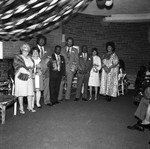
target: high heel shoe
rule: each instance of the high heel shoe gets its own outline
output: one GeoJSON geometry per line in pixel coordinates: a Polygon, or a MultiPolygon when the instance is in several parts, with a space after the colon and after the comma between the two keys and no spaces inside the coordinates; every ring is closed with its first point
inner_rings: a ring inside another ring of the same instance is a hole
{"type": "Polygon", "coordinates": [[[20,114],[25,114],[25,111],[20,109],[18,110],[20,110],[20,114]]]}
{"type": "Polygon", "coordinates": [[[27,108],[29,110],[27,111],[36,112],[36,110],[27,108]]]}
{"type": "Polygon", "coordinates": [[[36,112],[36,110],[34,109],[32,109],[31,112],[36,112]]]}
{"type": "Polygon", "coordinates": [[[89,100],[92,100],[92,97],[90,97],[89,100]]]}
{"type": "Polygon", "coordinates": [[[42,106],[40,105],[36,105],[37,108],[42,108],[42,106]]]}
{"type": "Polygon", "coordinates": [[[150,124],[139,124],[140,126],[146,129],[149,129],[150,131],[150,124]]]}

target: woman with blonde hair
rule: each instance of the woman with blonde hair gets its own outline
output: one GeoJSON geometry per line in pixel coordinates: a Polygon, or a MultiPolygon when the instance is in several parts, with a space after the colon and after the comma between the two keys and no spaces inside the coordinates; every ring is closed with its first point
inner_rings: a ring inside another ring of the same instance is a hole
{"type": "Polygon", "coordinates": [[[20,107],[19,109],[21,114],[25,114],[23,103],[23,97],[27,97],[28,105],[27,109],[32,112],[37,112],[33,109],[34,97],[33,99],[34,94],[33,85],[33,78],[34,76],[33,71],[34,63],[29,55],[30,50],[30,46],[28,44],[24,43],[20,48],[21,54],[15,56],[13,64],[14,65],[15,73],[15,96],[19,98],[18,99],[20,107]]]}

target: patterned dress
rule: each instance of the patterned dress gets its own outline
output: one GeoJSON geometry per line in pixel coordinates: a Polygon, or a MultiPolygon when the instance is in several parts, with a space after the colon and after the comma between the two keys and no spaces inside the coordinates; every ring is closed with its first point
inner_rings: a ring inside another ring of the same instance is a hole
{"type": "Polygon", "coordinates": [[[114,64],[118,64],[116,67],[110,69],[112,70],[108,73],[102,68],[101,80],[100,89],[100,94],[105,95],[111,96],[113,97],[117,97],[118,87],[118,76],[119,66],[118,62],[119,62],[118,57],[114,52],[110,57],[109,59],[104,58],[102,61],[102,63],[108,67],[109,68],[112,64],[116,65],[114,64]]]}

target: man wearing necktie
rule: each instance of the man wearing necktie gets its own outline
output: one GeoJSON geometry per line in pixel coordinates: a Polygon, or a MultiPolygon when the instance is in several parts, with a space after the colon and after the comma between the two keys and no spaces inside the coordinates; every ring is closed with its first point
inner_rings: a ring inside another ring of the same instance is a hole
{"type": "MultiPolygon", "coordinates": [[[[76,71],[78,67],[78,51],[77,49],[73,47],[74,43],[74,42],[73,38],[69,37],[68,37],[66,41],[66,45],[61,51],[61,55],[64,56],[66,64],[66,88],[65,99],[66,101],[70,100],[71,88],[72,84],[72,80],[76,71]]],[[[64,81],[62,81],[60,87],[59,95],[58,99],[61,100],[63,99],[63,91],[64,81]]]]}
{"type": "Polygon", "coordinates": [[[88,55],[88,50],[86,45],[83,45],[81,48],[81,53],[79,55],[79,64],[77,72],[77,83],[76,96],[75,101],[76,101],[80,100],[82,88],[83,86],[83,89],[82,100],[87,101],[88,86],[88,82],[90,74],[90,72],[93,66],[93,60],[91,55],[89,53],[88,55]]]}
{"type": "Polygon", "coordinates": [[[60,54],[61,50],[61,46],[57,45],[55,47],[54,53],[52,55],[52,63],[50,67],[50,93],[51,101],[51,105],[54,105],[60,102],[58,102],[58,97],[60,85],[62,78],[66,77],[65,76],[66,71],[64,70],[66,69],[65,66],[65,60],[63,56],[61,55],[60,54]]]}
{"type": "Polygon", "coordinates": [[[49,81],[49,67],[46,65],[49,63],[44,63],[48,60],[46,60],[48,56],[49,58],[51,54],[51,52],[50,48],[46,46],[47,40],[45,36],[41,35],[40,34],[37,38],[37,47],[39,48],[40,52],[40,56],[43,66],[42,70],[44,71],[42,71],[43,77],[43,83],[44,87],[43,85],[44,89],[43,93],[44,99],[44,104],[49,104],[50,102],[50,96],[49,81]]]}

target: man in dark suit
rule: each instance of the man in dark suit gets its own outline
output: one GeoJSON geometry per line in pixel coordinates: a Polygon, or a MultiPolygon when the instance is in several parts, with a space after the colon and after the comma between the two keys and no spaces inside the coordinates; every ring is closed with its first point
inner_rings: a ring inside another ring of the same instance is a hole
{"type": "Polygon", "coordinates": [[[83,91],[82,100],[87,101],[88,84],[89,77],[90,75],[90,71],[93,66],[93,60],[91,56],[91,55],[88,54],[87,46],[85,45],[84,44],[81,48],[81,53],[79,55],[79,62],[77,77],[77,83],[76,96],[75,101],[78,101],[79,100],[81,95],[81,91],[83,91]]]}
{"type": "MultiPolygon", "coordinates": [[[[66,90],[65,99],[66,101],[70,100],[71,91],[72,81],[75,73],[78,67],[78,51],[77,49],[73,47],[74,43],[74,42],[73,38],[69,37],[67,39],[66,45],[61,51],[61,55],[64,56],[66,65],[66,90]]],[[[59,96],[59,100],[62,100],[63,96],[63,90],[64,84],[62,83],[61,82],[59,96]]]]}
{"type": "Polygon", "coordinates": [[[50,59],[51,52],[50,48],[49,48],[46,46],[47,42],[47,40],[45,36],[41,35],[37,36],[37,41],[36,41],[38,49],[39,47],[40,52],[40,56],[42,63],[43,69],[42,67],[43,72],[42,70],[43,78],[43,85],[44,89],[43,93],[44,99],[44,104],[49,104],[50,102],[50,94],[49,90],[50,92],[49,85],[49,75],[50,77],[49,71],[49,67],[47,66],[48,62],[49,61],[47,61],[49,57],[50,59]]]}
{"type": "Polygon", "coordinates": [[[53,105],[59,103],[58,101],[58,97],[60,86],[61,80],[64,79],[66,71],[65,64],[65,60],[63,56],[61,55],[60,54],[61,50],[61,46],[57,45],[55,47],[54,53],[52,55],[52,64],[50,68],[50,90],[51,104],[53,105]]]}

